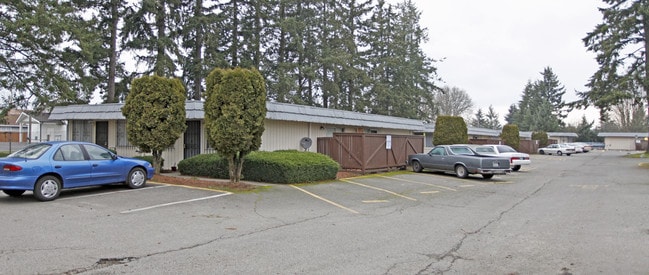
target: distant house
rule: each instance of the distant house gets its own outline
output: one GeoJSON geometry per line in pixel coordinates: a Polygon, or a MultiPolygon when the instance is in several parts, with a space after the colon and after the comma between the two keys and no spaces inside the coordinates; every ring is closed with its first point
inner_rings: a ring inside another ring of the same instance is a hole
{"type": "Polygon", "coordinates": [[[567,132],[547,132],[548,138],[548,140],[552,141],[554,141],[550,143],[567,143],[574,142],[578,137],[579,136],[575,133],[567,132]]]}
{"type": "Polygon", "coordinates": [[[21,110],[13,109],[8,112],[6,119],[7,124],[2,126],[2,134],[0,134],[0,141],[25,142],[25,143],[46,141],[51,140],[65,140],[66,127],[62,123],[61,121],[53,121],[48,119],[49,114],[42,114],[21,110]]]}
{"type": "MultiPolygon", "coordinates": [[[[418,120],[307,106],[272,102],[266,102],[267,112],[265,123],[265,130],[262,136],[261,151],[271,151],[284,149],[306,150],[301,147],[300,142],[305,137],[315,141],[320,137],[332,137],[334,133],[370,133],[400,135],[412,135],[424,128],[422,121],[418,120]]],[[[116,150],[120,155],[133,156],[141,155],[137,148],[128,142],[126,131],[126,121],[121,112],[123,104],[119,103],[111,104],[55,106],[48,119],[54,121],[61,121],[67,124],[68,128],[66,135],[68,140],[84,141],[91,142],[116,150]]],[[[187,130],[176,142],[173,146],[163,152],[163,157],[166,165],[173,165],[185,158],[204,153],[210,153],[215,151],[208,144],[204,122],[203,101],[186,101],[186,108],[187,130]]],[[[316,146],[305,149],[311,151],[317,151],[316,146]]]]}
{"type": "Polygon", "coordinates": [[[604,138],[605,149],[610,150],[646,150],[649,138],[649,134],[646,132],[642,133],[638,132],[602,132],[597,135],[604,138]]]}

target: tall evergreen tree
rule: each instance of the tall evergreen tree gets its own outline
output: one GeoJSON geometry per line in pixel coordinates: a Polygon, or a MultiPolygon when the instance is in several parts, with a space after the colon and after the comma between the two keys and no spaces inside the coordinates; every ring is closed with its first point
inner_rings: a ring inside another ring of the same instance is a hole
{"type": "Polygon", "coordinates": [[[488,109],[488,111],[486,115],[486,124],[485,128],[497,130],[502,128],[502,126],[499,119],[499,114],[495,112],[495,111],[492,105],[490,105],[488,109]]]}
{"type": "Polygon", "coordinates": [[[85,58],[90,75],[96,82],[95,92],[99,93],[105,102],[118,102],[127,92],[123,89],[126,85],[116,85],[122,81],[130,81],[124,74],[124,64],[119,61],[121,50],[118,44],[120,30],[119,26],[122,21],[125,8],[125,2],[117,0],[104,1],[100,0],[94,0],[92,1],[77,1],[72,3],[78,3],[77,12],[82,16],[91,14],[92,18],[86,19],[87,27],[84,31],[91,40],[86,45],[85,50],[87,53],[85,58]],[[99,33],[95,30],[106,30],[99,33]]]}
{"type": "Polygon", "coordinates": [[[597,141],[598,139],[597,134],[593,130],[594,121],[590,122],[587,121],[586,116],[582,116],[580,123],[576,126],[576,132],[578,136],[576,140],[576,141],[583,142],[588,142],[597,141]]]}
{"type": "Polygon", "coordinates": [[[486,128],[487,127],[489,123],[482,109],[478,109],[474,115],[474,118],[471,120],[470,125],[474,127],[482,128],[486,128]]]}
{"type": "Polygon", "coordinates": [[[85,23],[79,16],[71,3],[51,0],[41,1],[5,1],[0,6],[0,81],[2,85],[2,89],[9,92],[4,101],[12,105],[24,108],[31,106],[38,110],[46,109],[56,104],[85,103],[89,102],[95,83],[88,77],[87,62],[86,64],[88,38],[85,33],[86,27],[85,23]]]}
{"type": "Polygon", "coordinates": [[[519,110],[515,103],[509,106],[508,113],[509,114],[505,115],[505,120],[507,124],[513,124],[517,121],[516,117],[518,113],[519,115],[519,110]]]}
{"type": "Polygon", "coordinates": [[[565,90],[558,80],[558,78],[548,66],[541,74],[543,78],[534,82],[529,81],[525,86],[522,97],[518,104],[517,108],[510,107],[510,112],[508,116],[511,121],[507,121],[511,124],[515,124],[523,131],[538,131],[551,132],[560,130],[564,125],[563,119],[567,114],[566,105],[562,98],[565,90]]]}
{"type": "Polygon", "coordinates": [[[182,53],[179,57],[185,85],[187,86],[188,98],[195,100],[201,100],[203,93],[205,80],[210,68],[223,64],[222,60],[218,58],[220,54],[214,52],[216,48],[209,43],[218,40],[219,20],[217,13],[216,5],[209,1],[201,0],[183,0],[183,8],[181,11],[181,21],[183,25],[180,37],[180,45],[182,49],[182,53]]]}
{"type": "Polygon", "coordinates": [[[175,11],[182,10],[182,2],[179,0],[142,0],[132,6],[128,6],[125,12],[124,25],[121,35],[122,36],[123,48],[133,54],[138,65],[144,63],[145,69],[140,73],[148,75],[153,73],[160,76],[175,76],[177,72],[177,60],[180,55],[177,39],[180,34],[181,16],[175,11]]]}
{"type": "MultiPolygon", "coordinates": [[[[603,22],[595,26],[594,30],[584,37],[583,41],[588,50],[595,53],[599,68],[593,75],[587,85],[589,89],[583,92],[578,92],[581,101],[573,103],[578,106],[585,107],[591,104],[600,109],[600,120],[606,120],[608,111],[622,100],[630,97],[628,92],[635,89],[629,88],[638,85],[645,91],[649,91],[649,43],[649,2],[642,0],[602,0],[609,6],[599,9],[603,15],[603,22]]],[[[649,107],[649,93],[645,93],[640,99],[649,107]]]]}
{"type": "MultiPolygon", "coordinates": [[[[380,19],[381,25],[375,24],[371,31],[373,36],[379,36],[373,41],[380,41],[377,48],[385,52],[372,54],[376,63],[372,64],[377,72],[371,74],[374,81],[379,77],[386,79],[373,87],[368,100],[372,103],[368,108],[370,112],[380,114],[412,118],[429,119],[434,117],[434,113],[429,113],[434,105],[433,96],[439,89],[433,82],[437,80],[436,69],[433,65],[435,61],[424,54],[420,47],[428,38],[426,30],[419,25],[420,13],[411,1],[405,1],[397,5],[394,9],[388,4],[382,15],[389,18],[380,19]]],[[[370,48],[374,48],[372,43],[370,48]]]]}

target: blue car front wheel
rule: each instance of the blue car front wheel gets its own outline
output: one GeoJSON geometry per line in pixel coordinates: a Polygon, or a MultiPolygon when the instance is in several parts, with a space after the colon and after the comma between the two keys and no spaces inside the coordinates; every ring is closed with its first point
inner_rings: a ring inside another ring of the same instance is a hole
{"type": "Polygon", "coordinates": [[[127,182],[127,183],[129,187],[134,189],[143,187],[145,185],[147,177],[145,170],[141,168],[137,167],[131,170],[128,175],[127,182]]]}

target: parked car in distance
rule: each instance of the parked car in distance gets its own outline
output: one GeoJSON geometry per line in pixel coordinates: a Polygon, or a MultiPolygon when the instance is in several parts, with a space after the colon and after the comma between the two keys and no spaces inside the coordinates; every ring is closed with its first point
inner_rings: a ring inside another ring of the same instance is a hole
{"type": "Polygon", "coordinates": [[[605,148],[605,144],[602,142],[586,142],[586,144],[590,145],[593,150],[597,149],[602,150],[606,149],[605,148]]]}
{"type": "Polygon", "coordinates": [[[476,152],[467,145],[439,145],[434,147],[427,153],[413,154],[408,156],[407,165],[411,165],[414,172],[421,172],[425,169],[442,172],[449,172],[453,173],[460,178],[465,178],[471,174],[480,174],[486,179],[490,179],[495,175],[503,175],[511,172],[510,163],[510,159],[491,155],[483,155],[476,152]]]}
{"type": "Polygon", "coordinates": [[[545,147],[541,148],[538,149],[538,153],[541,154],[558,155],[560,156],[564,154],[568,156],[576,152],[575,148],[566,144],[562,143],[558,144],[551,144],[545,147]]]}
{"type": "Polygon", "coordinates": [[[575,148],[575,153],[583,153],[584,151],[584,147],[581,145],[579,145],[575,143],[565,143],[566,145],[571,146],[575,148]]]}
{"type": "Polygon", "coordinates": [[[25,191],[32,191],[34,196],[41,201],[50,201],[55,199],[59,196],[62,189],[121,183],[131,188],[140,188],[145,186],[147,179],[151,179],[154,174],[154,169],[148,161],[118,156],[107,149],[92,143],[63,141],[36,143],[13,153],[4,158],[0,158],[0,189],[6,194],[13,197],[21,196],[25,191]]]}
{"type": "Polygon", "coordinates": [[[569,143],[567,144],[572,145],[576,147],[581,148],[582,152],[586,153],[590,151],[592,151],[592,147],[590,144],[582,142],[572,142],[574,143],[569,143]]]}
{"type": "Polygon", "coordinates": [[[515,149],[507,145],[497,145],[488,144],[484,145],[476,145],[473,149],[478,153],[482,154],[495,155],[503,157],[509,158],[512,171],[519,171],[522,165],[527,165],[531,164],[529,154],[516,151],[515,149]]]}

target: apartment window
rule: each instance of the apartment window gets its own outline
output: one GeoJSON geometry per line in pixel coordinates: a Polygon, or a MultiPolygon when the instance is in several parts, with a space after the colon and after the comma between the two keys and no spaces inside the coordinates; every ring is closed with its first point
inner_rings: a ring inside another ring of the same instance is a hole
{"type": "Polygon", "coordinates": [[[117,123],[117,146],[132,146],[128,140],[127,136],[126,127],[126,121],[124,120],[118,120],[117,123]]]}
{"type": "Polygon", "coordinates": [[[90,121],[74,121],[72,124],[72,140],[77,141],[92,142],[92,125],[90,121]]]}

